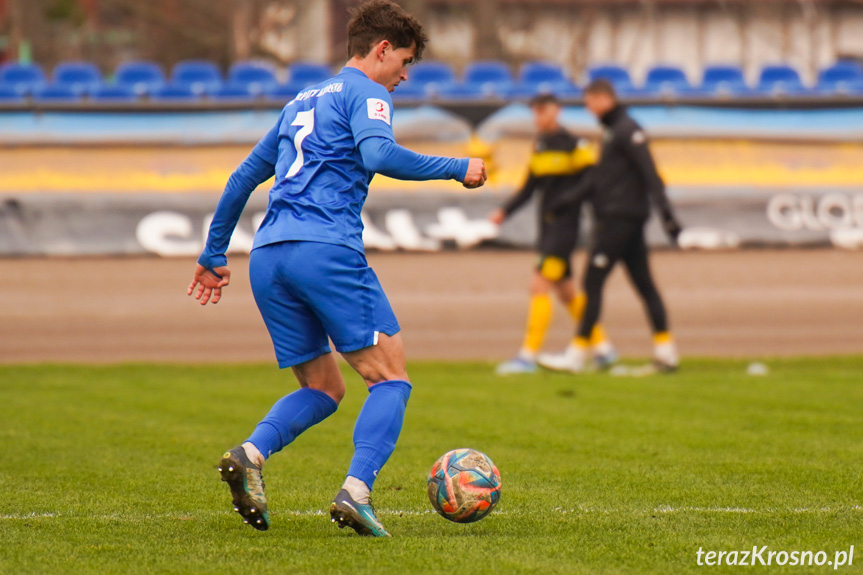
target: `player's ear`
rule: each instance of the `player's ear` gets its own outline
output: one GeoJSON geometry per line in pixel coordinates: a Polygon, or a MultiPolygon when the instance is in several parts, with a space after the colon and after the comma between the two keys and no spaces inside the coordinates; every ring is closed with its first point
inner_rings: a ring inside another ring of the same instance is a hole
{"type": "Polygon", "coordinates": [[[375,48],[375,53],[378,60],[382,61],[386,53],[387,52],[392,50],[392,44],[387,40],[383,40],[379,42],[375,48]]]}

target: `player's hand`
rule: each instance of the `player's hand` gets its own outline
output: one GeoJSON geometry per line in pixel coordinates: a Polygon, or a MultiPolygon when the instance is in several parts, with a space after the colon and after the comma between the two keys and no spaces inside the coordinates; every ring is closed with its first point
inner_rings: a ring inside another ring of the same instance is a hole
{"type": "Polygon", "coordinates": [[[503,209],[497,209],[490,214],[489,213],[488,220],[496,225],[501,225],[505,219],[505,213],[503,209]]]}
{"type": "Polygon", "coordinates": [[[229,285],[231,272],[227,266],[223,266],[215,268],[211,271],[198,263],[192,281],[187,290],[187,295],[191,295],[194,293],[195,299],[199,300],[201,305],[205,305],[209,302],[215,304],[220,300],[222,287],[229,285]]]}
{"type": "Polygon", "coordinates": [[[673,214],[668,212],[662,214],[662,222],[663,228],[672,243],[676,245],[678,244],[678,239],[682,231],[682,227],[673,214]]]}
{"type": "Polygon", "coordinates": [[[467,172],[463,182],[463,186],[468,189],[473,189],[481,187],[487,181],[487,174],[484,162],[481,158],[470,158],[467,172]]]}

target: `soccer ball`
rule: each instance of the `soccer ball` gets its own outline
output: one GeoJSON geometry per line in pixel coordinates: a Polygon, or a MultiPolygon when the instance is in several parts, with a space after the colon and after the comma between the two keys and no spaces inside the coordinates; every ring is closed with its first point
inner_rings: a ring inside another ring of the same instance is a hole
{"type": "Polygon", "coordinates": [[[499,471],[487,455],[472,449],[462,448],[447,452],[437,460],[430,470],[427,480],[427,490],[430,501],[435,510],[446,519],[459,523],[470,523],[480,520],[491,512],[497,504],[500,498],[501,482],[499,471]]]}

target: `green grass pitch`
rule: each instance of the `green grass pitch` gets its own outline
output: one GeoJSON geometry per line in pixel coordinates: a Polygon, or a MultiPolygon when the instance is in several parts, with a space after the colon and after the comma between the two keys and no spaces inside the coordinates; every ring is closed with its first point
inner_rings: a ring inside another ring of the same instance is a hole
{"type": "MultiPolygon", "coordinates": [[[[767,545],[770,550],[835,551],[858,547],[853,565],[838,571],[863,573],[863,384],[863,357],[771,360],[768,376],[747,376],[745,361],[691,359],[677,375],[621,379],[601,374],[577,377],[549,374],[497,378],[487,363],[416,363],[409,368],[415,386],[399,446],[375,486],[374,499],[381,519],[395,538],[372,541],[335,528],[325,511],[342,480],[350,458],[352,425],[366,393],[357,375],[348,375],[348,395],[337,413],[270,460],[265,472],[271,507],[271,530],[261,533],[242,524],[215,469],[221,452],[243,440],[276,399],[295,387],[292,375],[269,365],[0,366],[0,437],[4,456],[0,465],[0,573],[511,573],[631,573],[742,572],[747,568],[697,566],[697,549],[732,551],[767,545]],[[440,454],[457,446],[484,450],[500,468],[503,486],[500,505],[489,517],[473,525],[451,524],[432,512],[425,493],[426,472],[440,454]]],[[[773,567],[753,567],[752,572],[833,572],[832,567],[773,567]]]]}

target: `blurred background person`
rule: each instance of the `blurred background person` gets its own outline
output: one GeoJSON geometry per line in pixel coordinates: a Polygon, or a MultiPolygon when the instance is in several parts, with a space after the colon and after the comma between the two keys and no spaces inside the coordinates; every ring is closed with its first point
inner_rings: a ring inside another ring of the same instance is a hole
{"type": "MultiPolygon", "coordinates": [[[[528,177],[519,191],[489,217],[492,222],[499,225],[528,202],[535,194],[539,194],[538,209],[538,261],[530,286],[530,299],[526,329],[521,348],[514,358],[498,365],[496,372],[500,375],[532,372],[537,369],[536,358],[541,348],[553,314],[552,293],[554,293],[577,323],[581,318],[585,307],[585,296],[576,290],[573,280],[570,260],[578,240],[583,199],[579,197],[568,201],[560,201],[566,192],[579,183],[596,160],[596,154],[586,140],[575,137],[559,123],[561,107],[556,95],[544,93],[534,97],[530,103],[536,129],[538,134],[530,160],[528,177]],[[553,213],[549,206],[556,203],[557,210],[553,213]]],[[[616,360],[616,353],[600,325],[592,325],[589,340],[597,366],[606,367],[616,360]]]]}
{"type": "Polygon", "coordinates": [[[572,205],[590,196],[595,217],[591,249],[584,278],[584,289],[587,301],[575,339],[561,355],[542,354],[538,359],[539,364],[546,368],[577,373],[585,369],[592,337],[601,312],[603,286],[618,261],[622,260],[629,276],[644,304],[653,330],[655,367],[661,371],[674,371],[678,367],[679,357],[669,329],[667,313],[650,271],[645,231],[652,201],[659,212],[663,227],[672,242],[676,243],[681,230],[648,147],[645,132],[618,101],[613,85],[605,79],[592,81],[585,89],[585,106],[603,125],[601,157],[593,169],[580,181],[578,186],[558,196],[547,208],[557,213],[567,213],[572,205]]]}

